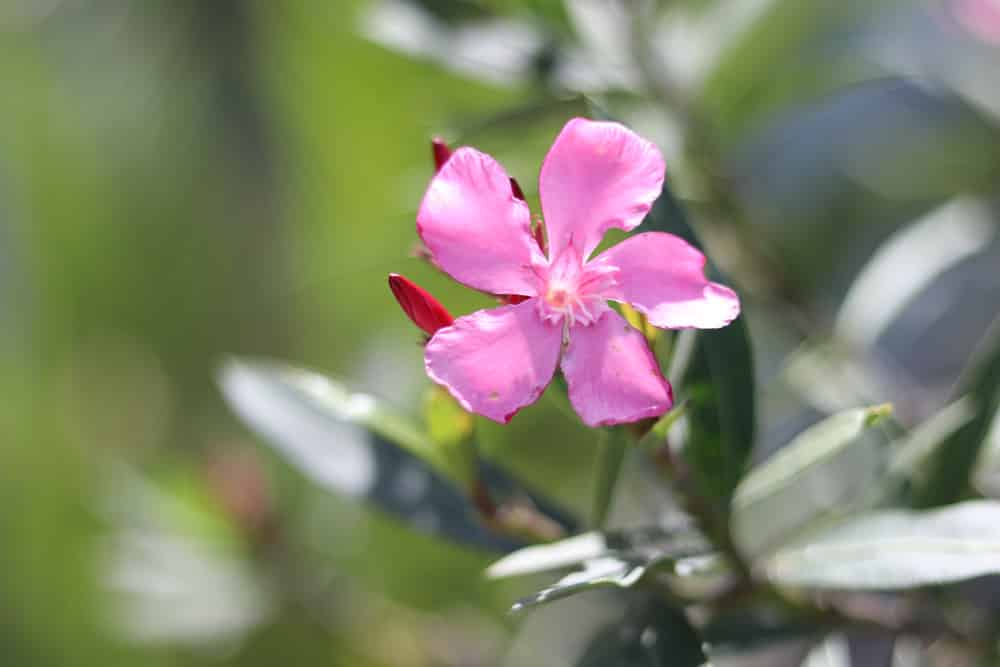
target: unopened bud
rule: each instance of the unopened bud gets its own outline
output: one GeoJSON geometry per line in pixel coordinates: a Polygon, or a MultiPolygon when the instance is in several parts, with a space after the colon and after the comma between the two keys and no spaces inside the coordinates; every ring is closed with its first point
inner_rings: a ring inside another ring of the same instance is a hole
{"type": "Polygon", "coordinates": [[[444,306],[425,290],[403,276],[394,273],[389,275],[388,282],[393,294],[401,307],[410,320],[431,337],[438,329],[451,325],[454,319],[444,306]]]}
{"type": "Polygon", "coordinates": [[[451,156],[452,155],[452,151],[444,140],[439,137],[432,138],[432,152],[435,165],[435,171],[439,171],[451,156]]]}

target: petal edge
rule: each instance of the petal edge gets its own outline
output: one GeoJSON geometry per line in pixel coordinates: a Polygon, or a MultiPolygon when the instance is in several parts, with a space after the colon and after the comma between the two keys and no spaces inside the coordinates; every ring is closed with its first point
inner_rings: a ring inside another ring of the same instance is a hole
{"type": "Polygon", "coordinates": [[[731,288],[708,280],[704,275],[705,257],[700,251],[678,236],[663,232],[646,232],[626,239],[602,253],[593,261],[618,267],[617,284],[607,295],[609,299],[630,304],[645,315],[654,326],[672,329],[694,328],[709,329],[724,327],[738,317],[740,310],[740,298],[731,288]]]}
{"type": "Polygon", "coordinates": [[[456,319],[452,326],[439,329],[425,347],[425,368],[430,378],[447,389],[465,409],[505,424],[522,408],[536,401],[541,395],[553,376],[561,349],[561,328],[542,321],[537,312],[537,304],[533,298],[518,304],[481,311],[456,319]]]}
{"type": "Polygon", "coordinates": [[[429,251],[434,262],[454,279],[472,288],[495,294],[513,294],[533,296],[537,293],[537,281],[532,266],[545,261],[531,234],[530,212],[526,203],[514,196],[509,176],[493,158],[472,148],[462,147],[455,151],[433,178],[421,203],[417,216],[417,231],[429,251]]]}
{"type": "Polygon", "coordinates": [[[542,165],[539,181],[539,191],[548,238],[550,257],[556,257],[571,244],[580,251],[582,260],[590,255],[610,228],[631,230],[641,222],[660,193],[665,175],[665,163],[657,147],[619,123],[574,118],[566,124],[554,142],[542,165]]]}
{"type": "Polygon", "coordinates": [[[644,337],[617,313],[609,309],[593,325],[573,327],[570,332],[570,342],[562,357],[561,366],[569,387],[569,397],[574,409],[588,426],[595,427],[634,422],[663,414],[673,406],[672,388],[664,377],[644,337]]]}

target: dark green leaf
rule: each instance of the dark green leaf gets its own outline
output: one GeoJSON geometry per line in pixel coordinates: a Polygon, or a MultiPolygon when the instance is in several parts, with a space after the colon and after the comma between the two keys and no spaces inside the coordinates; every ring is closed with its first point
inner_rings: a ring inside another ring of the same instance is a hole
{"type": "Polygon", "coordinates": [[[701,488],[709,489],[725,516],[731,495],[745,472],[755,436],[754,383],[751,351],[745,322],[741,317],[723,329],[700,331],[697,338],[695,354],[682,386],[681,395],[688,399],[688,433],[683,455],[698,477],[701,488]]]}
{"type": "Polygon", "coordinates": [[[750,473],[739,486],[733,498],[732,531],[737,544],[746,556],[754,557],[778,546],[817,519],[832,511],[844,508],[872,493],[886,467],[888,436],[872,417],[879,414],[879,408],[850,410],[831,417],[808,429],[750,473]]]}
{"type": "Polygon", "coordinates": [[[711,645],[713,653],[717,651],[728,653],[750,650],[776,642],[791,640],[804,640],[822,636],[829,628],[803,618],[796,618],[763,605],[757,607],[722,613],[712,618],[700,631],[707,643],[711,645]]]}
{"type": "Polygon", "coordinates": [[[991,326],[959,384],[958,396],[967,395],[974,416],[951,434],[937,449],[928,464],[926,481],[913,492],[913,504],[917,507],[935,507],[954,502],[964,497],[970,490],[972,472],[985,442],[992,422],[1000,407],[1000,317],[991,326]]]}
{"type": "Polygon", "coordinates": [[[1000,572],[1000,501],[967,501],[929,512],[888,510],[846,519],[803,536],[780,550],[764,562],[762,570],[771,581],[783,585],[826,588],[891,590],[942,584],[1000,572]]]}
{"type": "MultiPolygon", "coordinates": [[[[231,407],[267,443],[312,481],[334,492],[368,502],[419,530],[478,548],[504,552],[514,550],[524,544],[486,528],[469,501],[460,474],[452,469],[427,435],[369,395],[349,392],[341,385],[321,375],[273,363],[234,360],[224,367],[219,377],[223,392],[231,407]]],[[[479,473],[496,500],[512,497],[524,497],[568,533],[576,529],[573,519],[544,499],[528,491],[498,467],[481,462],[479,473]]]]}
{"type": "Polygon", "coordinates": [[[589,644],[578,661],[576,667],[661,667],[667,665],[674,667],[699,667],[709,661],[702,648],[702,641],[681,610],[668,606],[661,601],[640,596],[632,603],[623,620],[605,626],[589,644]]]}
{"type": "MultiPolygon", "coordinates": [[[[696,475],[700,488],[710,491],[720,516],[726,516],[730,496],[745,472],[755,435],[754,375],[750,343],[745,320],[741,317],[723,329],[699,331],[692,359],[684,376],[679,396],[687,399],[688,435],[683,455],[696,475]]],[[[703,247],[687,220],[683,208],[665,183],[660,196],[647,217],[634,233],[656,231],[676,234],[698,248],[703,247]]],[[[726,281],[709,259],[706,272],[714,281],[726,281]]]]}

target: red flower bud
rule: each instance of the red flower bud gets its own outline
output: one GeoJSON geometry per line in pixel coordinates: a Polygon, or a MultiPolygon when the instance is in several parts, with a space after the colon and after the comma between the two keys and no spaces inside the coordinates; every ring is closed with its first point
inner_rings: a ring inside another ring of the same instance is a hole
{"type": "Polygon", "coordinates": [[[444,140],[439,137],[433,138],[431,143],[432,147],[432,152],[435,165],[435,171],[439,171],[451,156],[452,151],[444,140]]]}
{"type": "Polygon", "coordinates": [[[388,277],[389,286],[402,309],[412,322],[429,335],[433,335],[438,329],[451,325],[454,319],[448,311],[431,295],[425,290],[406,278],[398,274],[392,273],[388,277]]]}

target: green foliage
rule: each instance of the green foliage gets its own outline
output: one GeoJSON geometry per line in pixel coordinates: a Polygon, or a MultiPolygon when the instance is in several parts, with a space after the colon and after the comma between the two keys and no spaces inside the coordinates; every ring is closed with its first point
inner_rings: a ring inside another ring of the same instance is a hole
{"type": "MultiPolygon", "coordinates": [[[[755,385],[751,347],[744,317],[721,329],[698,331],[693,353],[682,379],[682,392],[677,395],[685,400],[688,429],[683,455],[693,470],[700,488],[709,495],[721,522],[728,514],[729,499],[746,469],[756,432],[755,393],[746,389],[755,385]]],[[[645,221],[632,233],[655,231],[676,234],[698,248],[703,247],[687,220],[683,207],[666,184],[660,196],[645,221]]],[[[706,273],[714,280],[725,282],[726,278],[710,263],[706,273]]]]}
{"type": "Polygon", "coordinates": [[[624,667],[653,667],[665,664],[675,665],[679,667],[698,667],[707,661],[700,638],[682,612],[655,600],[638,597],[632,600],[624,618],[619,622],[610,624],[598,633],[588,646],[577,663],[577,667],[599,667],[605,665],[620,665],[624,667]]]}
{"type": "Polygon", "coordinates": [[[936,507],[962,499],[969,491],[974,467],[984,446],[988,432],[1000,407],[1000,321],[996,321],[987,334],[980,349],[975,353],[958,389],[958,396],[966,395],[973,416],[942,441],[927,464],[924,483],[914,491],[914,502],[917,507],[936,507]]]}
{"type": "Polygon", "coordinates": [[[764,463],[753,469],[740,484],[734,496],[732,520],[734,536],[739,547],[750,557],[756,558],[773,549],[805,527],[831,513],[848,511],[871,499],[884,479],[888,455],[888,437],[873,416],[873,409],[858,409],[835,415],[804,431],[764,463]]]}
{"type": "Polygon", "coordinates": [[[5,665],[329,665],[414,667],[509,664],[508,647],[527,645],[541,667],[555,654],[579,665],[799,664],[755,652],[846,635],[893,643],[893,665],[995,664],[1000,511],[993,483],[1000,387],[998,311],[997,110],[995,43],[982,15],[970,24],[957,2],[940,11],[897,0],[574,2],[559,0],[293,0],[277,3],[202,2],[94,3],[12,0],[0,7],[0,433],[0,661],[5,665]],[[455,284],[414,253],[414,213],[433,170],[426,144],[434,134],[493,153],[520,182],[538,212],[537,170],[558,127],[576,115],[621,120],[661,146],[671,180],[639,230],[675,233],[706,252],[710,276],[739,290],[744,315],[720,331],[660,333],[653,348],[674,384],[677,406],[660,420],[590,432],[567,405],[563,377],[508,426],[474,418],[424,377],[420,342],[384,288],[385,273],[406,271],[460,315],[496,302],[455,284]],[[324,374],[251,358],[294,359],[324,374]],[[887,401],[895,409],[847,409],[887,401]]]}
{"type": "Polygon", "coordinates": [[[512,608],[518,611],[598,588],[631,588],[639,584],[650,574],[670,575],[682,579],[702,577],[715,578],[725,575],[725,569],[708,543],[697,533],[688,529],[667,532],[659,528],[606,532],[587,533],[549,544],[528,547],[505,556],[490,566],[486,573],[492,578],[503,578],[550,571],[571,566],[580,568],[563,577],[551,585],[517,601],[512,608]]]}
{"type": "Polygon", "coordinates": [[[960,503],[938,510],[923,512],[887,510],[841,520],[819,528],[785,546],[764,561],[763,568],[770,580],[781,585],[860,590],[891,590],[942,584],[1000,572],[1000,503],[982,500],[960,503]]]}
{"type": "Polygon", "coordinates": [[[572,520],[548,500],[529,492],[494,465],[480,472],[474,458],[456,459],[450,442],[442,445],[368,394],[352,393],[334,381],[307,371],[264,362],[232,361],[223,369],[219,380],[229,402],[254,430],[306,476],[337,494],[366,501],[416,528],[475,548],[506,551],[518,545],[520,538],[538,528],[558,535],[572,528],[572,520]],[[511,518],[508,526],[490,526],[496,514],[492,498],[515,498],[530,505],[511,518]],[[481,487],[473,484],[481,476],[481,487]]]}

